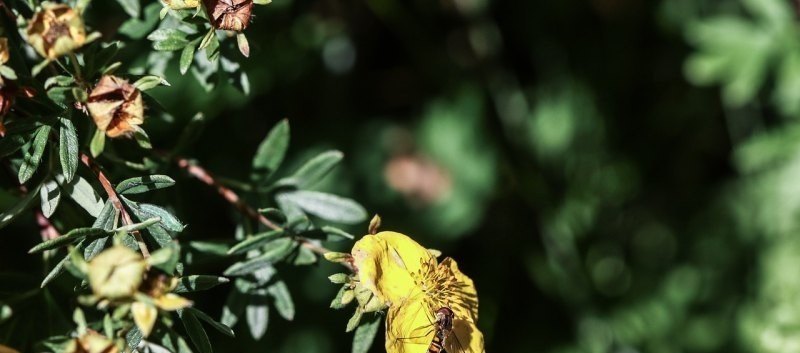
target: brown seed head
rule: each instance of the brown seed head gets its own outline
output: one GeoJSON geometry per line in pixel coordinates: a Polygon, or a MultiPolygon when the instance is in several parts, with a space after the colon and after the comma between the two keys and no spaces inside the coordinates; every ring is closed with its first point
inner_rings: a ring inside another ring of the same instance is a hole
{"type": "Polygon", "coordinates": [[[210,19],[213,26],[218,29],[240,32],[246,29],[250,22],[252,9],[254,4],[252,0],[203,0],[210,19]]]}
{"type": "Polygon", "coordinates": [[[141,92],[126,80],[115,76],[107,75],[102,77],[89,96],[87,107],[99,130],[105,131],[108,136],[113,138],[133,133],[144,120],[141,92]]]}
{"type": "Polygon", "coordinates": [[[62,55],[69,53],[83,45],[86,40],[86,35],[84,25],[79,13],[67,5],[63,4],[44,3],[41,10],[34,15],[29,22],[27,29],[27,40],[39,54],[48,59],[52,60],[62,55]]]}

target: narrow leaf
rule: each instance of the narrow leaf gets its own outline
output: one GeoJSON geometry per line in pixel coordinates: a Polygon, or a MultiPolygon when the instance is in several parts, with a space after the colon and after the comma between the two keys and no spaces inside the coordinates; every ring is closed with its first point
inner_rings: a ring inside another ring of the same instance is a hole
{"type": "Polygon", "coordinates": [[[266,137],[261,143],[253,159],[252,164],[253,171],[251,177],[255,181],[263,180],[270,176],[279,166],[284,158],[289,145],[290,133],[288,120],[284,119],[272,128],[266,137]]]}
{"type": "Polygon", "coordinates": [[[373,342],[380,326],[381,316],[377,314],[373,314],[369,319],[362,321],[355,331],[353,340],[352,353],[367,353],[373,342]]]}
{"type": "Polygon", "coordinates": [[[228,283],[230,280],[224,277],[211,276],[207,275],[193,275],[181,277],[179,283],[173,292],[180,293],[200,291],[209,289],[221,284],[228,283]]]}
{"type": "Polygon", "coordinates": [[[295,307],[290,293],[286,284],[282,281],[279,281],[267,288],[268,293],[275,299],[275,307],[279,314],[287,320],[293,320],[295,313],[295,307]]]}
{"type": "Polygon", "coordinates": [[[23,184],[31,178],[38,168],[44,151],[48,141],[49,133],[51,129],[49,125],[42,125],[37,131],[31,144],[30,151],[25,151],[24,158],[19,170],[18,175],[19,182],[23,184]]]}
{"type": "Polygon", "coordinates": [[[59,118],[59,153],[62,172],[66,181],[68,182],[72,180],[77,169],[78,163],[78,158],[79,142],[76,130],[71,120],[64,118],[59,118]]]}
{"type": "Polygon", "coordinates": [[[330,221],[351,224],[361,222],[367,219],[367,212],[363,207],[353,200],[330,194],[315,191],[297,190],[299,191],[287,192],[282,194],[284,200],[288,200],[301,208],[308,213],[330,221]]]}
{"type": "Polygon", "coordinates": [[[188,335],[193,344],[198,348],[199,352],[204,353],[212,353],[212,348],[208,336],[200,323],[196,317],[191,311],[185,310],[178,310],[178,314],[182,321],[188,335]]]}
{"type": "Polygon", "coordinates": [[[61,192],[56,181],[54,180],[50,180],[45,182],[40,192],[41,206],[40,206],[42,213],[46,218],[50,218],[55,211],[59,203],[61,196],[61,192]]]}
{"type": "Polygon", "coordinates": [[[196,317],[206,322],[215,329],[224,334],[230,337],[235,337],[233,330],[229,327],[213,319],[205,313],[196,309],[192,308],[183,309],[185,310],[191,311],[196,317]]]}
{"type": "Polygon", "coordinates": [[[98,236],[96,235],[106,234],[106,231],[102,229],[92,228],[76,228],[63,235],[53,239],[48,240],[37,245],[30,249],[28,253],[35,253],[69,244],[77,240],[87,237],[98,236]]]}
{"type": "Polygon", "coordinates": [[[229,276],[242,276],[253,272],[266,265],[271,264],[281,259],[290,253],[292,248],[294,245],[294,241],[289,238],[284,238],[282,239],[278,239],[266,244],[264,252],[260,255],[242,262],[236,263],[225,270],[224,275],[229,276]]]}
{"type": "Polygon", "coordinates": [[[259,247],[281,236],[286,235],[282,230],[273,230],[262,233],[257,234],[251,237],[247,238],[243,241],[235,245],[228,250],[228,254],[240,254],[259,247]]]}
{"type": "Polygon", "coordinates": [[[296,171],[292,177],[296,182],[299,188],[303,189],[314,185],[327,175],[343,158],[343,154],[338,151],[327,151],[316,156],[308,161],[296,171]]]}
{"type": "Polygon", "coordinates": [[[262,289],[257,291],[251,295],[251,299],[246,308],[246,316],[251,335],[256,340],[261,339],[267,330],[269,319],[269,311],[266,302],[266,298],[265,291],[262,289]]]}
{"type": "Polygon", "coordinates": [[[98,217],[104,206],[104,202],[88,181],[77,175],[71,182],[65,183],[62,176],[56,176],[56,180],[60,183],[65,193],[71,197],[78,205],[85,209],[88,213],[94,217],[98,217]]]}
{"type": "Polygon", "coordinates": [[[119,183],[116,188],[116,191],[121,194],[138,194],[153,190],[169,187],[175,184],[174,180],[168,176],[164,175],[150,175],[150,176],[130,178],[119,183]]]}

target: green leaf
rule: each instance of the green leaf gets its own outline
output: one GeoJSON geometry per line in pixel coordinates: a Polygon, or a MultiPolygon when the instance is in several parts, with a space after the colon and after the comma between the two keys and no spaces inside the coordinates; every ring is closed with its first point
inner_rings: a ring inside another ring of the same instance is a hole
{"type": "Polygon", "coordinates": [[[53,180],[48,180],[50,181],[45,182],[40,192],[41,206],[40,206],[42,213],[46,218],[50,218],[55,211],[59,203],[61,196],[61,192],[57,182],[53,180]]]}
{"type": "Polygon", "coordinates": [[[122,7],[127,14],[134,18],[139,16],[140,8],[140,4],[139,0],[117,0],[117,1],[122,7]]]}
{"type": "Polygon", "coordinates": [[[43,251],[52,249],[72,243],[85,237],[90,237],[108,234],[104,229],[92,228],[76,228],[63,235],[56,238],[45,241],[31,248],[28,253],[37,253],[43,251]]]}
{"type": "Polygon", "coordinates": [[[292,264],[296,266],[310,265],[316,263],[317,257],[315,253],[306,247],[301,246],[297,248],[297,252],[293,260],[292,259],[292,264]]]}
{"type": "Polygon", "coordinates": [[[0,138],[0,157],[5,157],[14,153],[24,146],[33,136],[35,133],[35,131],[29,131],[23,132],[13,133],[9,131],[4,138],[0,138]]]}
{"type": "Polygon", "coordinates": [[[71,197],[78,205],[85,209],[88,213],[94,217],[98,217],[104,206],[104,202],[88,181],[79,176],[74,177],[72,181],[68,183],[64,183],[62,176],[56,176],[56,180],[60,183],[65,193],[71,197]]]}
{"type": "Polygon", "coordinates": [[[161,51],[171,51],[183,49],[189,42],[187,38],[188,34],[176,28],[162,28],[152,32],[147,38],[148,40],[153,41],[153,49],[161,51]]]}
{"type": "Polygon", "coordinates": [[[347,304],[343,303],[342,299],[347,291],[350,290],[349,285],[345,285],[340,288],[340,289],[337,293],[337,294],[330,304],[330,308],[335,309],[340,309],[345,307],[346,305],[347,304]]]}
{"type": "Polygon", "coordinates": [[[348,282],[350,277],[348,274],[344,273],[338,273],[328,277],[331,282],[337,284],[343,284],[348,282]]]}
{"type": "Polygon", "coordinates": [[[354,335],[352,349],[352,353],[367,353],[375,338],[381,323],[381,316],[377,314],[373,314],[369,319],[361,322],[356,329],[354,335]]]}
{"type": "Polygon", "coordinates": [[[313,191],[300,190],[296,191],[282,193],[278,196],[283,200],[288,201],[296,205],[308,213],[330,221],[349,224],[359,223],[367,219],[367,212],[363,207],[353,200],[330,194],[313,191]]]}
{"type": "Polygon", "coordinates": [[[298,188],[304,189],[314,185],[325,177],[343,158],[343,154],[338,151],[326,151],[309,160],[295,172],[291,178],[295,181],[298,188]]]}
{"type": "Polygon", "coordinates": [[[115,228],[113,231],[118,233],[123,232],[127,233],[141,230],[160,222],[162,220],[158,217],[154,217],[145,220],[141,222],[122,226],[115,228]]]}
{"type": "Polygon", "coordinates": [[[197,47],[197,42],[196,40],[189,43],[183,48],[179,61],[179,69],[182,76],[187,72],[193,61],[197,47]]]}
{"type": "Polygon", "coordinates": [[[134,125],[134,130],[133,135],[135,140],[139,146],[145,149],[152,149],[152,145],[149,137],[145,130],[142,128],[134,125]]]}
{"type": "Polygon", "coordinates": [[[202,132],[206,122],[205,116],[201,113],[196,113],[193,117],[186,125],[172,152],[174,154],[180,154],[183,150],[187,148],[199,138],[202,132]]]}
{"type": "Polygon", "coordinates": [[[164,228],[170,231],[177,232],[181,232],[185,227],[174,215],[165,209],[155,205],[142,203],[137,204],[141,214],[142,215],[136,215],[142,218],[148,218],[159,217],[164,228]]]}
{"type": "Polygon", "coordinates": [[[127,343],[128,348],[132,351],[137,348],[143,337],[142,333],[135,324],[132,329],[126,334],[125,339],[127,343]]]}
{"type": "Polygon", "coordinates": [[[136,88],[142,91],[145,91],[155,87],[160,86],[158,85],[171,86],[165,79],[158,76],[152,75],[147,75],[137,80],[133,84],[136,88]]]}
{"type": "Polygon", "coordinates": [[[237,41],[237,45],[240,52],[243,56],[248,57],[249,57],[250,52],[250,48],[249,43],[244,33],[237,33],[236,37],[237,41]]]}
{"type": "Polygon", "coordinates": [[[229,327],[221,323],[216,321],[209,316],[205,313],[196,309],[192,308],[187,308],[186,310],[191,312],[197,317],[207,323],[215,329],[229,337],[235,337],[233,330],[229,327]]]}
{"type": "MultiPolygon", "coordinates": [[[[110,231],[115,228],[115,221],[117,221],[117,210],[110,201],[106,201],[99,214],[92,225],[92,228],[105,229],[103,230],[110,231]]],[[[86,247],[84,251],[84,257],[87,261],[91,259],[104,249],[109,237],[101,237],[90,242],[86,247]]]]}
{"type": "Polygon", "coordinates": [[[26,151],[23,153],[24,157],[18,173],[18,177],[20,184],[23,184],[30,179],[38,168],[44,151],[48,141],[49,133],[51,128],[47,125],[43,125],[37,129],[37,131],[31,144],[31,151],[26,151]]]}
{"type": "Polygon", "coordinates": [[[211,353],[212,349],[211,344],[205,331],[193,312],[188,310],[178,310],[178,314],[182,321],[188,335],[193,344],[196,346],[201,353],[211,353]]]}
{"type": "Polygon", "coordinates": [[[262,254],[256,257],[234,264],[224,271],[223,275],[230,276],[240,276],[252,273],[266,265],[269,265],[283,258],[290,253],[295,244],[293,239],[287,238],[281,238],[273,241],[264,245],[264,250],[262,254]]]}
{"type": "Polygon", "coordinates": [[[39,288],[43,288],[50,282],[63,272],[65,268],[64,268],[66,264],[69,260],[69,255],[65,255],[53,268],[45,277],[41,283],[39,288]]]}
{"type": "Polygon", "coordinates": [[[121,194],[136,194],[143,193],[148,191],[170,187],[175,184],[174,180],[168,176],[164,175],[150,175],[150,176],[130,178],[119,183],[116,188],[116,191],[121,194]]]}
{"type": "Polygon", "coordinates": [[[68,182],[72,180],[77,170],[79,155],[79,143],[76,130],[72,122],[67,118],[59,118],[59,125],[60,129],[59,136],[59,153],[62,172],[66,181],[68,182]]]}
{"type": "Polygon", "coordinates": [[[228,283],[230,280],[224,277],[211,276],[207,275],[192,275],[181,277],[179,283],[173,292],[178,293],[192,292],[206,290],[217,286],[221,284],[228,283]]]}
{"type": "Polygon", "coordinates": [[[12,80],[16,80],[18,79],[16,74],[14,70],[10,67],[5,65],[0,65],[0,76],[2,76],[8,79],[12,80]]]}
{"type": "Polygon", "coordinates": [[[251,282],[246,281],[243,279],[236,279],[234,283],[234,288],[230,292],[223,307],[223,310],[220,322],[226,326],[233,327],[239,320],[247,305],[248,294],[253,285],[251,282]]]}
{"type": "Polygon", "coordinates": [[[268,287],[267,290],[268,294],[274,298],[275,302],[275,307],[279,314],[287,320],[292,321],[295,314],[295,307],[290,293],[286,284],[282,281],[279,281],[268,287]]]}
{"type": "Polygon", "coordinates": [[[198,49],[204,49],[210,45],[214,38],[215,40],[216,38],[216,32],[215,28],[211,27],[207,33],[206,33],[201,41],[199,46],[198,49]]]}
{"type": "Polygon", "coordinates": [[[27,193],[23,198],[12,207],[4,212],[0,213],[0,229],[6,226],[24,211],[30,203],[38,194],[42,184],[39,184],[34,188],[27,193]]]}
{"type": "Polygon", "coordinates": [[[246,318],[252,337],[256,340],[261,339],[266,332],[269,320],[269,312],[266,300],[266,290],[260,289],[255,291],[250,295],[251,299],[246,308],[246,318]]]}
{"type": "Polygon", "coordinates": [[[174,273],[180,257],[180,252],[176,245],[163,247],[151,253],[151,256],[146,259],[149,265],[157,268],[165,273],[172,275],[174,273]]]}
{"type": "Polygon", "coordinates": [[[92,157],[96,157],[100,155],[104,150],[105,142],[106,137],[105,132],[98,129],[96,129],[92,138],[90,142],[90,153],[92,157]]]}
{"type": "Polygon", "coordinates": [[[252,168],[251,178],[255,181],[263,180],[270,176],[280,165],[284,158],[289,145],[290,133],[288,120],[284,119],[272,128],[260,145],[252,161],[252,168]]]}
{"type": "Polygon", "coordinates": [[[361,308],[356,308],[354,315],[351,317],[347,324],[346,328],[346,332],[350,332],[354,330],[359,324],[363,315],[363,310],[362,312],[361,308]]]}
{"type": "Polygon", "coordinates": [[[123,23],[122,24],[119,29],[119,33],[134,39],[139,39],[144,38],[159,21],[159,13],[163,6],[162,6],[160,2],[154,2],[145,7],[143,19],[133,17],[123,23]]]}
{"type": "Polygon", "coordinates": [[[259,247],[273,240],[278,237],[286,235],[282,230],[272,230],[266,232],[257,234],[251,237],[249,237],[234,246],[228,250],[228,254],[240,254],[259,247]]]}

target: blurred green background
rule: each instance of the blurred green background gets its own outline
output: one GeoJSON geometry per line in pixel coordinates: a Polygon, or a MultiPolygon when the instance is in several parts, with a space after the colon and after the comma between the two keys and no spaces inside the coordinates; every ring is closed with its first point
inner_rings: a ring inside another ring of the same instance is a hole
{"type": "MultiPolygon", "coordinates": [[[[220,176],[246,180],[254,151],[271,126],[286,117],[292,125],[291,158],[297,161],[327,147],[344,150],[347,164],[323,187],[361,201],[369,212],[383,216],[383,229],[401,231],[457,260],[462,270],[475,280],[480,300],[480,321],[488,352],[745,352],[800,353],[800,4],[787,0],[541,0],[276,0],[267,7],[256,7],[248,33],[252,57],[238,60],[250,86],[247,96],[227,83],[207,93],[192,75],[179,75],[175,53],[144,55],[148,40],[134,41],[121,51],[131,72],[163,73],[173,86],[154,90],[171,117],[145,123],[155,146],[169,147],[192,115],[202,111],[210,120],[199,142],[186,153],[220,176]]],[[[329,310],[328,304],[338,289],[324,278],[340,269],[333,264],[282,269],[299,307],[295,322],[286,322],[273,313],[266,337],[255,343],[241,326],[236,341],[210,331],[218,352],[348,352],[352,337],[343,331],[350,312],[329,310]]],[[[151,196],[171,205],[188,226],[182,240],[233,239],[236,213],[212,191],[175,169],[176,188],[151,196]]],[[[4,230],[3,266],[39,266],[36,257],[19,255],[39,241],[31,216],[4,230]]],[[[110,39],[125,18],[115,2],[95,1],[86,22],[110,39]]],[[[229,288],[222,286],[194,298],[202,309],[216,316],[229,288]]],[[[211,261],[193,272],[221,273],[226,263],[211,261]]],[[[384,351],[381,336],[371,351],[384,351]]],[[[327,244],[344,251],[352,244],[327,244]]],[[[350,231],[365,234],[366,224],[350,231]]],[[[230,58],[238,55],[229,44],[230,58]]]]}

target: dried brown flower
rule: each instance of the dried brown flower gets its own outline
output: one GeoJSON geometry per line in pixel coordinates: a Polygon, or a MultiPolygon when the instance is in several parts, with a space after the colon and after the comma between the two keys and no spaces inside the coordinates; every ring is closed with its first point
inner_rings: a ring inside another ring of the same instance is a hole
{"type": "Polygon", "coordinates": [[[86,35],[84,25],[79,13],[67,5],[63,4],[44,3],[41,10],[34,14],[27,27],[27,40],[39,54],[48,59],[52,60],[62,55],[69,53],[83,45],[86,41],[86,35]]]}
{"type": "Polygon", "coordinates": [[[250,22],[252,9],[254,4],[252,0],[204,0],[204,2],[213,26],[218,29],[240,32],[246,29],[250,22]]]}
{"type": "Polygon", "coordinates": [[[99,130],[105,131],[108,136],[113,138],[133,133],[144,120],[144,110],[140,91],[127,81],[115,76],[107,75],[102,77],[89,96],[87,107],[99,130]]]}

